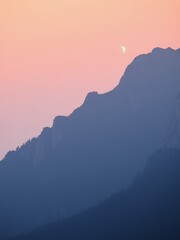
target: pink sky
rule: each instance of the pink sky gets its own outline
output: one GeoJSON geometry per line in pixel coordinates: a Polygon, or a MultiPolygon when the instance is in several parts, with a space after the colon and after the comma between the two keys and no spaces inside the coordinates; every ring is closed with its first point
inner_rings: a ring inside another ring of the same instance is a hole
{"type": "Polygon", "coordinates": [[[180,48],[180,0],[130,0],[48,0],[0,0],[0,7],[0,105],[0,159],[9,150],[14,149],[30,138],[38,135],[44,126],[51,126],[55,115],[68,115],[76,107],[81,105],[88,91],[97,91],[101,93],[110,90],[116,86],[127,65],[131,62],[136,55],[149,52],[156,46],[165,47],[180,48]],[[121,45],[125,46],[127,50],[123,55],[121,51],[121,45]]]}

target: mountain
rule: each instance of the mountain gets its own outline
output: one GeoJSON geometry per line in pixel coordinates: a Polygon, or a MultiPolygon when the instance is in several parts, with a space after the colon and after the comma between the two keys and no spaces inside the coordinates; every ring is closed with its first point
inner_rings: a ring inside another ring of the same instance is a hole
{"type": "Polygon", "coordinates": [[[173,112],[171,121],[169,127],[167,136],[166,141],[166,146],[169,148],[180,148],[180,92],[177,98],[177,101],[173,112]]]}
{"type": "Polygon", "coordinates": [[[173,112],[175,108],[180,90],[180,50],[155,48],[151,53],[138,56],[127,68],[118,86],[113,90],[105,94],[89,93],[81,107],[77,109],[68,117],[62,116],[55,117],[52,128],[44,128],[40,136],[29,141],[15,151],[10,151],[0,163],[0,238],[2,239],[29,231],[41,225],[74,215],[89,207],[94,206],[114,193],[129,186],[136,174],[143,169],[149,156],[165,143],[169,129],[172,124],[173,112]]]}
{"type": "Polygon", "coordinates": [[[128,189],[115,194],[110,198],[97,206],[69,219],[49,225],[40,228],[30,234],[15,238],[14,240],[59,240],[57,239],[66,240],[113,240],[120,239],[127,240],[131,239],[138,240],[170,240],[176,240],[180,239],[180,230],[179,226],[180,218],[180,150],[160,149],[150,158],[144,172],[138,175],[128,189]]]}

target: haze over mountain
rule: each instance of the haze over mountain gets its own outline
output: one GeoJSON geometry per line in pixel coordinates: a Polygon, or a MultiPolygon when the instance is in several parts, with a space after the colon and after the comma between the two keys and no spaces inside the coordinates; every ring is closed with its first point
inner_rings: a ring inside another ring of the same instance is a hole
{"type": "Polygon", "coordinates": [[[59,116],[55,118],[52,128],[44,128],[40,136],[29,141],[15,151],[9,152],[0,164],[0,190],[1,194],[0,203],[0,235],[1,239],[25,232],[47,223],[68,217],[96,204],[122,189],[127,188],[137,174],[144,168],[147,158],[160,147],[167,143],[169,147],[179,146],[179,137],[176,130],[179,122],[178,109],[177,101],[180,91],[180,50],[155,48],[150,54],[139,56],[128,66],[120,83],[113,91],[100,95],[95,92],[88,94],[82,106],[75,110],[69,117],[59,116]]]}
{"type": "Polygon", "coordinates": [[[121,239],[126,240],[132,239],[137,240],[170,240],[178,240],[180,236],[179,219],[180,221],[180,150],[161,149],[151,156],[143,173],[139,174],[128,189],[113,195],[112,197],[101,203],[97,206],[69,219],[44,226],[29,234],[12,240],[59,240],[57,239],[66,240],[102,240],[117,240],[121,239]]]}

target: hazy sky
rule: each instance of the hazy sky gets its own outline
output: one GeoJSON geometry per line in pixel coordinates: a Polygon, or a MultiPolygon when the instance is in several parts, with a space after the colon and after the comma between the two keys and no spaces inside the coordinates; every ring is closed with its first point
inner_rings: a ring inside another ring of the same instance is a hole
{"type": "Polygon", "coordinates": [[[87,92],[95,90],[101,93],[110,90],[117,85],[125,68],[133,59],[137,55],[151,51],[156,46],[165,47],[180,48],[180,0],[174,0],[93,0],[0,0],[0,125],[0,159],[8,150],[13,149],[30,138],[38,135],[43,127],[52,125],[52,121],[56,115],[66,115],[82,103],[87,92]],[[125,46],[127,50],[123,55],[121,51],[121,45],[125,46]]]}

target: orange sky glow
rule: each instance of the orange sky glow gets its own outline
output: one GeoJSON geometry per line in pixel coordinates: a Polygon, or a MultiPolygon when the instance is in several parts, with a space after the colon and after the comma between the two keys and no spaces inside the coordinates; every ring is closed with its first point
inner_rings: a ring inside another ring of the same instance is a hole
{"type": "Polygon", "coordinates": [[[149,52],[155,47],[171,48],[180,48],[180,0],[78,0],[0,0],[0,112],[0,159],[4,156],[7,151],[15,148],[34,136],[38,135],[44,126],[51,126],[55,115],[68,115],[74,108],[81,105],[88,91],[96,91],[103,93],[115,87],[118,83],[126,67],[137,55],[149,52]],[[121,45],[126,46],[126,52],[122,55],[121,45]]]}

